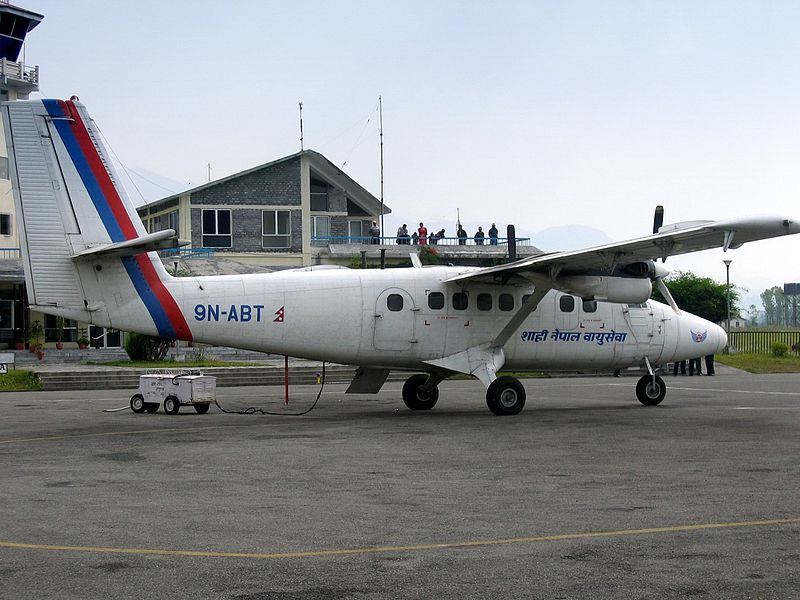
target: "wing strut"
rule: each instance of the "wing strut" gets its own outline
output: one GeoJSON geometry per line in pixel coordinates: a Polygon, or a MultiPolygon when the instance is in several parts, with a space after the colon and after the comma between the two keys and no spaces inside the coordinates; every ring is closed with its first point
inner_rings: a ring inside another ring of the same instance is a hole
{"type": "Polygon", "coordinates": [[[520,308],[512,318],[490,344],[490,348],[499,348],[505,345],[510,338],[529,315],[538,305],[544,297],[552,288],[546,285],[537,284],[535,288],[534,292],[520,308]]]}

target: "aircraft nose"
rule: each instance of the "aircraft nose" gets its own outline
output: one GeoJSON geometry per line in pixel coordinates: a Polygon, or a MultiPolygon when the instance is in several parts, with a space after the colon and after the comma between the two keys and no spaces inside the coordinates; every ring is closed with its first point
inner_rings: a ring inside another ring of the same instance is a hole
{"type": "Polygon", "coordinates": [[[713,325],[714,330],[716,335],[717,344],[715,354],[720,353],[727,347],[728,343],[728,338],[726,333],[724,329],[717,325],[713,325]]]}

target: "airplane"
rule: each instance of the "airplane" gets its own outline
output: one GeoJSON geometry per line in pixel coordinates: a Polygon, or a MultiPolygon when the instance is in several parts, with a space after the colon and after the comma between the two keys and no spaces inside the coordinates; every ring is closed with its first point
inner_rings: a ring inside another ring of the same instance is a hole
{"type": "Polygon", "coordinates": [[[498,416],[519,414],[526,402],[526,391],[518,378],[499,371],[646,368],[635,387],[637,399],[648,407],[661,403],[667,390],[656,366],[720,352],[728,342],[723,328],[678,308],[664,283],[666,257],[713,248],[736,249],[746,242],[799,233],[800,222],[780,216],[689,222],[663,226],[657,211],[653,235],[576,251],[542,254],[491,267],[423,266],[412,255],[412,268],[381,270],[308,267],[265,274],[170,277],[156,251],[185,245],[171,229],[148,234],[130,202],[85,106],[77,101],[42,99],[4,103],[2,109],[12,183],[20,230],[20,245],[30,307],[41,312],[117,330],[358,366],[347,393],[378,393],[392,369],[413,372],[403,385],[402,399],[410,410],[430,410],[439,400],[439,383],[456,374],[473,375],[485,385],[488,409],[498,416]],[[668,303],[650,300],[654,282],[668,303]]]}

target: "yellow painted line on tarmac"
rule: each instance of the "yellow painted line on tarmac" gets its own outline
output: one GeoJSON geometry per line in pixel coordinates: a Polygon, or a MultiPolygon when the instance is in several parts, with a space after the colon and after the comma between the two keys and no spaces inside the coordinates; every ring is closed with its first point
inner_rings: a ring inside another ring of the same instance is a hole
{"type": "Polygon", "coordinates": [[[260,553],[129,548],[35,544],[0,541],[0,548],[30,550],[163,556],[214,558],[278,559],[297,558],[308,558],[334,556],[352,556],[385,553],[399,553],[435,550],[498,546],[544,542],[623,537],[672,533],[678,533],[782,525],[800,524],[800,518],[785,518],[736,522],[716,523],[578,533],[573,533],[524,537],[424,544],[333,549],[310,551],[260,553]]]}

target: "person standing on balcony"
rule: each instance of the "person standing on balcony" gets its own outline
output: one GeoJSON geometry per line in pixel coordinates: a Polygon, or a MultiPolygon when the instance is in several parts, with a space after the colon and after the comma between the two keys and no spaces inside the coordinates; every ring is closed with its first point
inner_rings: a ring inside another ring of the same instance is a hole
{"type": "Polygon", "coordinates": [[[466,245],[466,243],[468,236],[467,232],[466,232],[463,227],[459,222],[457,229],[458,245],[466,245]]]}
{"type": "Polygon", "coordinates": [[[427,245],[427,238],[428,230],[421,221],[419,227],[417,231],[418,235],[418,241],[419,245],[427,245]]]}
{"type": "Polygon", "coordinates": [[[497,245],[498,241],[498,231],[494,222],[488,232],[490,240],[490,245],[497,245]]]}
{"type": "Polygon", "coordinates": [[[475,244],[478,245],[483,245],[484,241],[485,235],[482,229],[479,225],[478,230],[474,236],[475,244]]]}
{"type": "Polygon", "coordinates": [[[399,245],[405,245],[409,244],[409,239],[410,241],[409,235],[406,224],[404,224],[398,229],[397,234],[397,238],[396,243],[399,245]]]}
{"type": "Polygon", "coordinates": [[[372,221],[372,225],[369,230],[369,234],[371,238],[371,244],[376,245],[380,243],[380,237],[381,233],[376,221],[372,221]]]}

